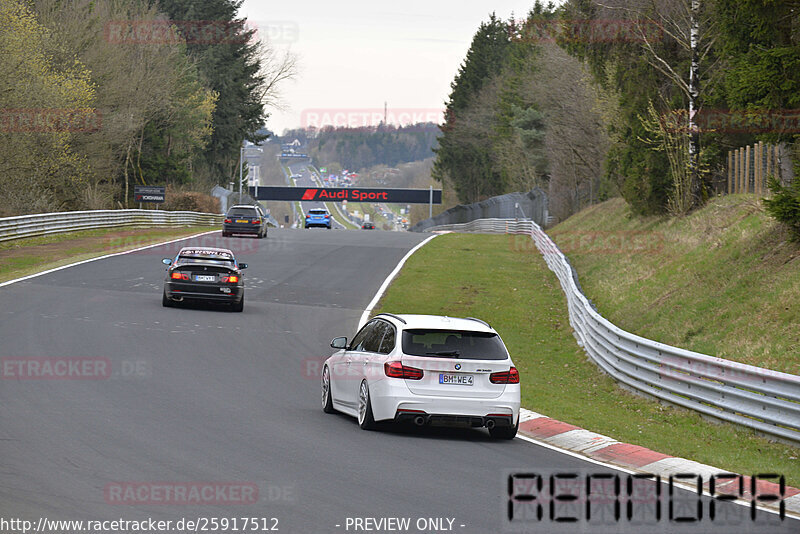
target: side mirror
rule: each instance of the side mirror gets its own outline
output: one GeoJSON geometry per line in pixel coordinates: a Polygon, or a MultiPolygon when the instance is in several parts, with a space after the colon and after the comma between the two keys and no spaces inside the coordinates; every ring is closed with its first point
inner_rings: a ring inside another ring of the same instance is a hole
{"type": "Polygon", "coordinates": [[[248,267],[247,263],[239,263],[238,265],[240,270],[242,269],[246,269],[248,267]]]}
{"type": "Polygon", "coordinates": [[[166,265],[170,265],[172,264],[172,260],[169,258],[164,258],[163,260],[162,258],[162,263],[166,265]]]}
{"type": "Polygon", "coordinates": [[[332,348],[339,349],[346,349],[347,347],[347,338],[345,337],[337,337],[332,340],[330,345],[332,348]]]}

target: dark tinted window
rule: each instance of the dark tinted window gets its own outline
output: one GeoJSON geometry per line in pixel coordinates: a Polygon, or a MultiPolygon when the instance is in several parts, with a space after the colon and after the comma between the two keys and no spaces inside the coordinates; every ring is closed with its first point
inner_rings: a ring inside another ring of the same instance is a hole
{"type": "Polygon", "coordinates": [[[311,215],[326,215],[328,214],[327,210],[317,209],[312,209],[307,212],[311,215]]]}
{"type": "Polygon", "coordinates": [[[377,320],[373,322],[374,327],[366,334],[362,350],[369,352],[379,352],[382,340],[387,326],[385,322],[377,320]]]}
{"type": "Polygon", "coordinates": [[[182,265],[196,263],[209,264],[220,265],[230,267],[234,265],[234,261],[215,258],[194,258],[178,257],[178,264],[182,265]]]}
{"type": "Polygon", "coordinates": [[[233,208],[228,211],[227,217],[257,217],[259,214],[255,208],[233,208]]]}
{"type": "Polygon", "coordinates": [[[218,265],[232,266],[234,263],[234,256],[229,252],[225,252],[221,251],[217,252],[203,249],[187,249],[180,252],[176,259],[178,263],[182,264],[189,263],[212,263],[218,265]]]}
{"type": "Polygon", "coordinates": [[[367,336],[372,334],[376,326],[375,322],[373,321],[364,326],[356,335],[353,339],[350,345],[350,350],[357,351],[365,350],[364,347],[365,340],[367,336]]]}
{"type": "Polygon", "coordinates": [[[395,327],[387,323],[384,323],[384,335],[379,348],[378,352],[385,354],[389,354],[394,348],[396,341],[396,332],[395,327]]]}
{"type": "Polygon", "coordinates": [[[468,359],[503,360],[508,358],[508,354],[498,335],[494,333],[485,333],[469,331],[415,329],[404,331],[402,337],[402,349],[405,354],[421,356],[433,356],[468,359]]]}
{"type": "Polygon", "coordinates": [[[351,343],[351,350],[358,351],[373,352],[387,354],[394,348],[396,341],[396,330],[392,325],[385,321],[377,319],[367,324],[363,329],[358,332],[351,343]]]}

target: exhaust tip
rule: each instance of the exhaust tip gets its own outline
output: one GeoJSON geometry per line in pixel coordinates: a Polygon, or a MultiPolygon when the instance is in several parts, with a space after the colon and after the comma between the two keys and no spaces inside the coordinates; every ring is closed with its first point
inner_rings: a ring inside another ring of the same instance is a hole
{"type": "Polygon", "coordinates": [[[423,426],[425,423],[425,418],[422,416],[416,416],[414,419],[414,423],[418,426],[423,426]]]}
{"type": "Polygon", "coordinates": [[[490,430],[494,428],[496,424],[494,420],[492,419],[490,419],[486,421],[486,427],[490,430]]]}

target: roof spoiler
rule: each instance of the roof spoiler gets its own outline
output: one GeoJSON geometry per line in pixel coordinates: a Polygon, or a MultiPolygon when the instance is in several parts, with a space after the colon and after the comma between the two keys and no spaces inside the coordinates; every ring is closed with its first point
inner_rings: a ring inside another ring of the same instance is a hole
{"type": "Polygon", "coordinates": [[[479,322],[480,323],[490,328],[492,327],[486,322],[480,319],[479,319],[472,317],[467,317],[466,319],[479,322]]]}
{"type": "Polygon", "coordinates": [[[401,317],[397,315],[390,313],[384,312],[377,315],[375,316],[378,317],[382,315],[391,317],[403,323],[403,324],[407,324],[407,322],[401,317]]]}

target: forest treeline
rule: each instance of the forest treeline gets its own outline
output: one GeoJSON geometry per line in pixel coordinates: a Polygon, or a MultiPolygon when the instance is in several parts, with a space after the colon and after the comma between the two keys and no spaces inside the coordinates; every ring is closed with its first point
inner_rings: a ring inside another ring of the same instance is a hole
{"type": "Polygon", "coordinates": [[[539,186],[550,192],[551,212],[562,218],[590,204],[620,194],[637,214],[684,213],[700,205],[713,193],[714,178],[724,175],[728,150],[759,141],[783,144],[796,152],[800,101],[800,0],[567,0],[559,6],[537,2],[524,19],[501,20],[493,15],[479,28],[453,83],[434,167],[434,177],[456,189],[461,202],[473,202],[492,195],[539,186]]]}
{"type": "Polygon", "coordinates": [[[241,0],[0,0],[0,215],[127,206],[132,202],[134,184],[205,189],[216,183],[227,183],[238,174],[239,148],[244,140],[261,141],[258,130],[264,126],[277,84],[295,72],[292,56],[278,54],[254,37],[254,31],[239,14],[241,0]]]}

